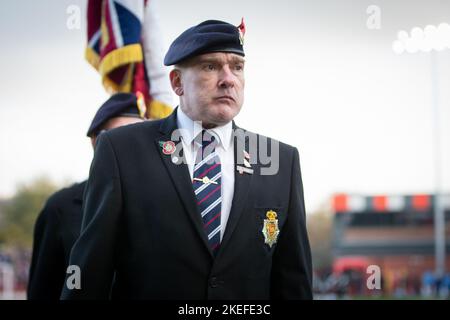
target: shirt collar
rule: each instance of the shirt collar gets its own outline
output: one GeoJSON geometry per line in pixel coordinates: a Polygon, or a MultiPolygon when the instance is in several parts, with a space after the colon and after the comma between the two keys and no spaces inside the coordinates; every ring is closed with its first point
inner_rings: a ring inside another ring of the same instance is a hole
{"type": "MultiPolygon", "coordinates": [[[[203,128],[198,121],[194,121],[191,119],[178,107],[177,110],[177,123],[178,127],[181,131],[181,136],[183,140],[189,144],[192,144],[192,141],[202,132],[203,128]]],[[[222,126],[216,127],[209,130],[219,138],[219,143],[224,149],[226,152],[231,145],[232,131],[232,123],[230,120],[228,123],[222,126]]]]}

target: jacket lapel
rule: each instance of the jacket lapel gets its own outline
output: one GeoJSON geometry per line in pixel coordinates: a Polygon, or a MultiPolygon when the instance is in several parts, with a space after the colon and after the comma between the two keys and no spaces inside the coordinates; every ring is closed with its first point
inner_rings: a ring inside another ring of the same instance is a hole
{"type": "MultiPolygon", "coordinates": [[[[196,198],[193,189],[188,167],[182,158],[183,153],[182,149],[176,151],[179,156],[178,162],[183,162],[181,163],[175,164],[171,155],[164,154],[162,150],[162,144],[167,141],[171,141],[172,132],[177,128],[177,122],[176,117],[177,109],[175,109],[171,115],[162,121],[160,128],[160,130],[163,135],[156,139],[155,143],[159,151],[159,153],[176,189],[191,220],[201,239],[211,256],[213,258],[213,253],[208,242],[206,234],[203,227],[203,223],[196,202],[196,198]]],[[[181,140],[176,142],[174,141],[178,148],[182,148],[181,140]]]]}
{"type": "MultiPolygon", "coordinates": [[[[240,147],[245,145],[245,150],[249,150],[249,144],[248,137],[242,133],[245,132],[234,125],[233,121],[233,131],[235,132],[234,139],[234,165],[235,169],[234,172],[235,182],[233,199],[229,217],[220,248],[219,253],[224,250],[225,247],[229,242],[233,232],[234,231],[245,208],[248,196],[249,189],[253,175],[246,173],[240,174],[235,167],[240,163],[242,164],[243,151],[240,147]]],[[[252,169],[255,171],[257,165],[253,164],[252,169]]]]}

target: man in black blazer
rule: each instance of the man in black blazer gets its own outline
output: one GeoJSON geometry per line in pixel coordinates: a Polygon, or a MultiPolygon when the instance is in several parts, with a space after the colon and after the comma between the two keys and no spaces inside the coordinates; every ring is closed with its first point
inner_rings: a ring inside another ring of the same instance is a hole
{"type": "MultiPolygon", "coordinates": [[[[180,105],[168,118],[113,130],[100,136],[86,187],[82,232],[71,252],[70,264],[79,268],[79,286],[66,285],[62,294],[62,299],[105,299],[109,298],[136,299],[312,299],[312,270],[310,250],[306,228],[303,189],[297,149],[237,127],[233,120],[243,104],[244,78],[243,40],[245,29],[243,22],[239,27],[221,21],[209,20],[187,30],[173,42],[165,58],[165,64],[175,66],[170,75],[173,90],[180,98],[180,105]]],[[[75,274],[66,277],[69,282],[75,274]]]]}
{"type": "MultiPolygon", "coordinates": [[[[80,233],[82,216],[82,202],[86,181],[84,181],[58,191],[49,198],[37,219],[35,226],[32,259],[30,268],[27,292],[28,299],[53,300],[58,300],[60,297],[69,263],[70,251],[80,233]]],[[[144,115],[139,110],[135,94],[121,93],[112,96],[99,108],[91,124],[87,133],[93,147],[95,146],[96,137],[103,131],[121,126],[143,121],[144,115]]]]}

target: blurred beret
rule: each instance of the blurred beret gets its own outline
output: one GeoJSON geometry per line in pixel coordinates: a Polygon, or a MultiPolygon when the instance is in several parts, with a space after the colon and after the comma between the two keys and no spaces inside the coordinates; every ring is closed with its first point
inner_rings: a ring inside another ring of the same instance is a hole
{"type": "Polygon", "coordinates": [[[164,64],[167,66],[173,65],[194,56],[214,52],[228,52],[237,54],[243,56],[245,56],[239,30],[240,28],[226,22],[215,20],[208,20],[188,29],[175,39],[171,45],[164,59],[164,64]]]}
{"type": "Polygon", "coordinates": [[[87,135],[89,138],[93,135],[97,135],[101,129],[102,126],[110,119],[115,117],[124,116],[139,118],[144,119],[145,114],[145,110],[140,109],[138,105],[138,100],[135,94],[129,93],[116,93],[109,98],[98,110],[95,115],[88,130],[87,135]]]}

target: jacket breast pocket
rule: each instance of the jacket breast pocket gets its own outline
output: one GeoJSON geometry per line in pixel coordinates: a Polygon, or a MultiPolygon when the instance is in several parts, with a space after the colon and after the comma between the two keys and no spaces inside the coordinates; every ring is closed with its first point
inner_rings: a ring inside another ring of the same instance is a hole
{"type": "Polygon", "coordinates": [[[285,207],[275,206],[273,207],[255,207],[256,229],[256,237],[258,242],[258,246],[261,246],[266,253],[271,254],[274,250],[277,244],[279,237],[281,236],[282,228],[286,220],[286,212],[285,207]]]}

